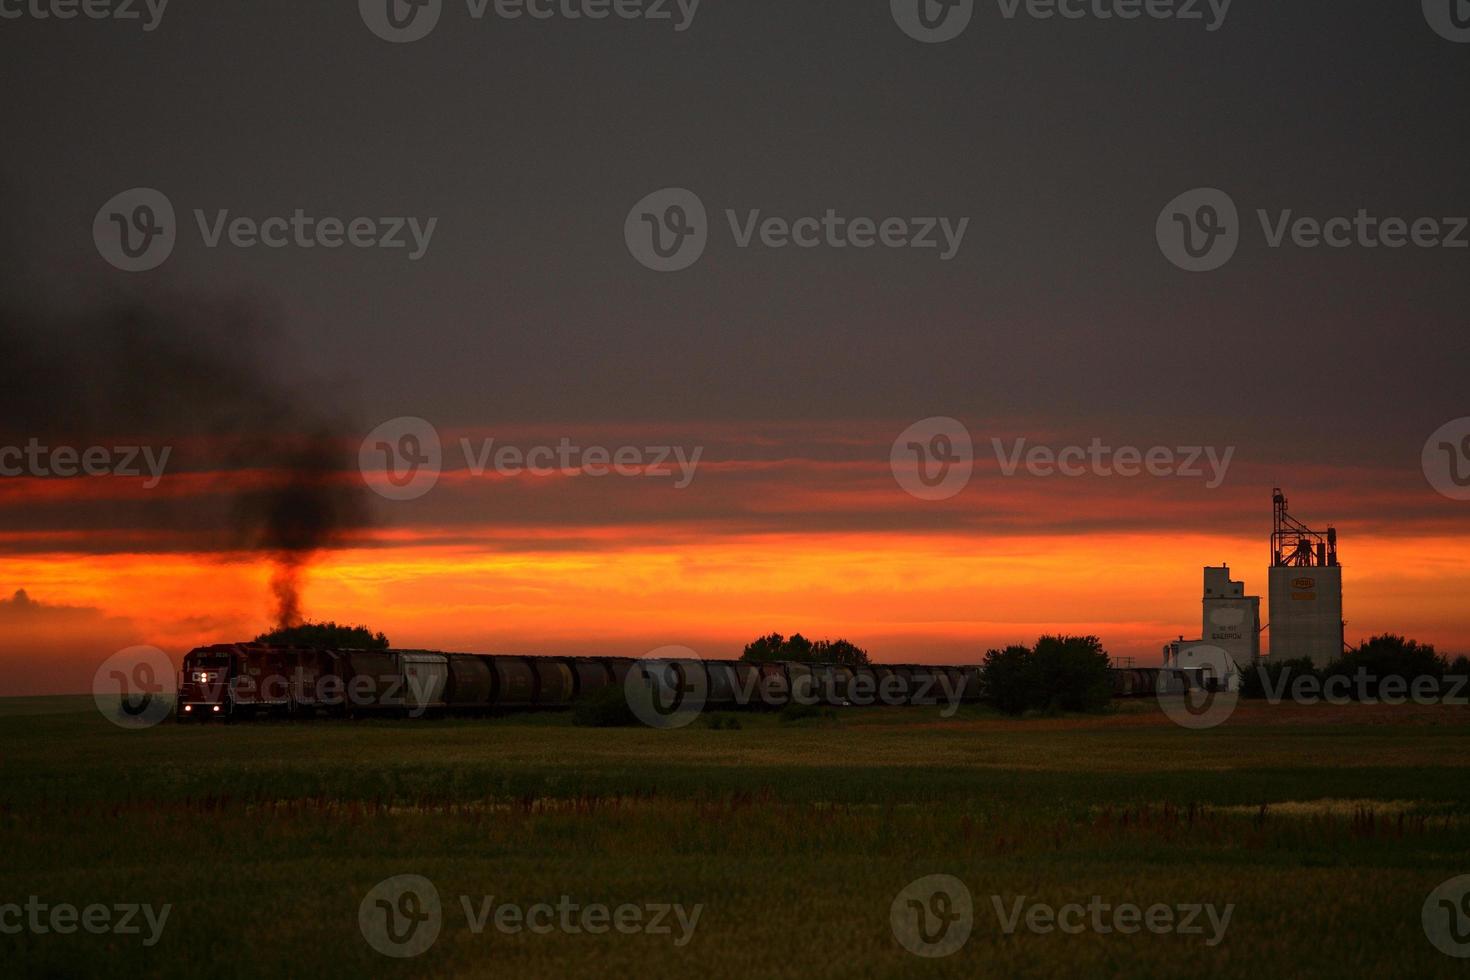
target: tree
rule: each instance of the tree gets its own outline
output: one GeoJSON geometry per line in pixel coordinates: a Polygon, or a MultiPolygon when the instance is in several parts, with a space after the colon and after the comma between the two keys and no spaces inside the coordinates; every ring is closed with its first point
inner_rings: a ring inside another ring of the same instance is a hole
{"type": "Polygon", "coordinates": [[[1037,706],[1045,709],[1077,712],[1098,710],[1110,703],[1112,692],[1109,658],[1097,636],[1064,636],[1041,636],[1032,653],[1033,688],[1039,692],[1037,706]]]}
{"type": "Polygon", "coordinates": [[[364,625],[352,626],[340,625],[335,622],[324,621],[319,623],[307,622],[294,626],[280,628],[257,636],[255,642],[270,645],[309,648],[386,650],[391,645],[383,632],[374,634],[364,625]]]}
{"type": "Polygon", "coordinates": [[[1438,681],[1444,677],[1445,663],[1436,653],[1433,646],[1392,634],[1370,637],[1325,670],[1325,677],[1344,675],[1352,679],[1349,689],[1355,696],[1359,691],[1358,679],[1361,674],[1365,679],[1361,689],[1367,697],[1378,698],[1380,685],[1386,677],[1402,678],[1410,686],[1416,678],[1431,677],[1438,681]]]}
{"type": "Polygon", "coordinates": [[[1292,682],[1297,678],[1304,677],[1320,678],[1312,660],[1306,657],[1287,660],[1260,660],[1253,667],[1242,670],[1240,696],[1249,699],[1264,699],[1274,692],[1283,692],[1282,696],[1289,696],[1292,682]]]}
{"type": "Polygon", "coordinates": [[[1096,711],[1110,703],[1112,690],[1108,656],[1096,636],[1042,636],[1033,648],[1019,645],[988,651],[981,667],[981,685],[989,701],[1005,714],[1019,715],[1028,710],[1061,711],[1096,711]]]}
{"type": "Polygon", "coordinates": [[[1012,645],[1000,650],[992,649],[987,652],[980,669],[981,687],[996,708],[1006,714],[1019,715],[1033,705],[1037,697],[1031,689],[1032,676],[1029,670],[1031,649],[1022,645],[1012,645]]]}
{"type": "Polygon", "coordinates": [[[844,639],[811,641],[799,633],[793,635],[788,639],[779,633],[775,632],[757,639],[746,646],[741,657],[742,661],[755,663],[781,661],[808,663],[830,663],[851,666],[861,666],[870,664],[869,653],[844,639]]]}

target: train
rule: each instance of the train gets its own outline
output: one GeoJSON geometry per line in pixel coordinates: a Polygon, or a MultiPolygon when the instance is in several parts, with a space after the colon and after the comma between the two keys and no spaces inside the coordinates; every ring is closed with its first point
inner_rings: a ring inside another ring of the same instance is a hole
{"type": "MultiPolygon", "coordinates": [[[[199,647],[186,654],[180,673],[176,717],[180,721],[233,720],[271,715],[302,719],[324,715],[414,717],[567,707],[605,688],[627,685],[630,673],[671,697],[691,694],[710,709],[780,708],[794,702],[841,706],[857,704],[931,705],[978,702],[984,697],[979,666],[888,664],[856,666],[786,662],[753,663],[729,660],[646,660],[606,656],[520,656],[412,650],[320,649],[237,643],[199,647]]],[[[1110,670],[1115,697],[1152,696],[1161,687],[1178,694],[1201,686],[1197,675],[1188,669],[1131,668],[1110,670]]]]}

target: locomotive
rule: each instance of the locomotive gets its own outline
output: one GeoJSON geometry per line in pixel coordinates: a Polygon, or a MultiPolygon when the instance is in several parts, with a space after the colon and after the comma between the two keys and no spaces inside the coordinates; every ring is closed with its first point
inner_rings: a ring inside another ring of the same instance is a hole
{"type": "MultiPolygon", "coordinates": [[[[779,708],[794,702],[832,705],[875,704],[930,705],[979,702],[983,694],[979,666],[881,665],[867,666],[695,659],[647,660],[620,657],[492,655],[415,650],[373,650],[301,648],[241,643],[198,647],[184,656],[176,712],[179,721],[231,720],[267,715],[305,718],[320,715],[421,717],[427,715],[488,713],[502,710],[563,708],[604,688],[626,685],[632,672],[635,682],[652,684],[667,694],[696,691],[701,704],[714,709],[779,708]]],[[[1132,668],[1111,670],[1114,697],[1152,696],[1163,683],[1170,693],[1182,693],[1199,685],[1188,669],[1132,668]]]]}

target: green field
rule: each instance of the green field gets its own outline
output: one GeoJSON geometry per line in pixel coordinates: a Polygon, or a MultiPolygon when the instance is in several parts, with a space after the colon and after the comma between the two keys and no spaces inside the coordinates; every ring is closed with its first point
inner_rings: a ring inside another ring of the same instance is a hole
{"type": "Polygon", "coordinates": [[[1470,709],[1246,705],[1220,729],[1186,732],[1145,702],[1100,717],[1009,720],[972,707],[947,720],[927,708],[863,709],[787,724],[773,715],[739,714],[740,728],[580,729],[560,714],[435,721],[332,721],[117,729],[86,698],[0,701],[0,902],[171,904],[158,944],[145,948],[142,935],[0,934],[0,949],[13,975],[650,977],[1127,977],[1464,976],[1467,963],[1438,952],[1423,933],[1420,908],[1437,884],[1470,870],[1470,709]],[[1174,933],[1003,933],[992,895],[1002,903],[1181,905],[1235,906],[1223,939],[1174,933]],[[630,934],[471,930],[459,896],[502,904],[702,905],[693,934],[630,934]],[[427,952],[392,960],[371,949],[358,925],[359,905],[379,881],[401,873],[428,877],[443,900],[442,931],[427,952]],[[889,907],[907,883],[929,874],[955,875],[974,897],[973,933],[954,955],[927,960],[905,950],[894,936],[889,907]]]}

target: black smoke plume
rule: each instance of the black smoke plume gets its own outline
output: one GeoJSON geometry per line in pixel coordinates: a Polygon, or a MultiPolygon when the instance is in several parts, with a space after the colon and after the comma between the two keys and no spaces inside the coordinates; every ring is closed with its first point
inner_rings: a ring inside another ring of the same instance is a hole
{"type": "Polygon", "coordinates": [[[301,579],[319,551],[337,546],[368,523],[367,490],[356,471],[355,425],[330,404],[341,385],[292,386],[283,379],[295,373],[279,329],[255,307],[246,302],[129,299],[77,311],[40,310],[0,297],[0,360],[5,380],[0,386],[0,446],[24,446],[31,438],[51,446],[150,446],[172,450],[158,490],[93,499],[68,495],[14,504],[0,498],[0,530],[27,531],[28,548],[101,551],[159,549],[213,553],[224,559],[268,555],[274,562],[275,619],[284,626],[301,621],[301,579]]]}

